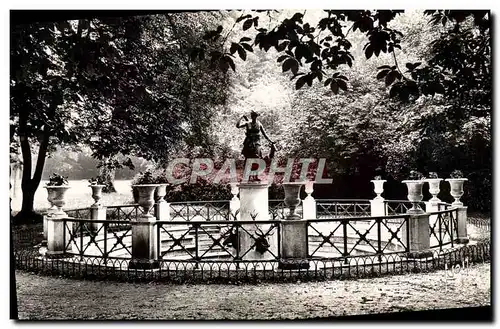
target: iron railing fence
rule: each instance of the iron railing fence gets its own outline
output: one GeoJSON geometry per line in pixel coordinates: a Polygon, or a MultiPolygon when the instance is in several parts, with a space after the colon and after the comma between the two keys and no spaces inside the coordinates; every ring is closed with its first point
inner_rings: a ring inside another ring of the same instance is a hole
{"type": "MultiPolygon", "coordinates": [[[[386,215],[391,215],[404,214],[408,212],[408,210],[412,208],[412,204],[410,201],[406,200],[384,200],[385,206],[386,215]]],[[[420,201],[417,205],[425,211],[425,203],[420,201]]]]}
{"type": "Polygon", "coordinates": [[[29,248],[33,246],[37,245],[41,243],[43,239],[43,224],[39,223],[41,224],[37,224],[26,226],[11,226],[11,236],[13,248],[16,250],[20,250],[25,248],[29,248]]]}
{"type": "Polygon", "coordinates": [[[185,260],[200,261],[206,259],[229,259],[235,261],[243,260],[250,252],[258,252],[262,258],[280,260],[280,248],[278,248],[280,236],[280,221],[195,221],[185,222],[157,221],[155,225],[157,234],[157,253],[160,259],[165,260],[181,259],[185,260]],[[238,243],[240,235],[245,235],[246,247],[242,249],[242,244],[238,243]],[[277,244],[269,243],[268,239],[276,239],[277,244]]]}
{"type": "MultiPolygon", "coordinates": [[[[144,209],[137,204],[129,204],[125,205],[107,206],[106,209],[106,218],[110,220],[123,221],[135,221],[136,219],[144,214],[144,209]]],[[[149,214],[154,214],[154,206],[149,210],[149,214]]]]}
{"type": "Polygon", "coordinates": [[[430,236],[431,240],[430,245],[431,248],[437,248],[439,247],[441,251],[444,246],[451,244],[453,248],[455,238],[458,238],[458,208],[451,208],[449,209],[430,213],[429,222],[429,228],[430,236]]]}
{"type": "Polygon", "coordinates": [[[490,243],[484,243],[464,245],[459,248],[450,248],[439,251],[434,250],[427,258],[408,258],[406,253],[377,255],[373,256],[352,256],[348,264],[335,258],[315,259],[309,260],[309,268],[285,269],[279,266],[279,262],[271,260],[261,261],[247,261],[215,260],[195,263],[188,260],[159,260],[157,268],[149,269],[128,268],[129,260],[121,259],[105,259],[93,256],[86,257],[77,262],[64,259],[52,259],[40,257],[38,251],[31,249],[16,250],[14,255],[16,269],[29,271],[46,275],[54,275],[75,278],[136,282],[201,283],[240,283],[279,282],[314,281],[376,277],[384,275],[428,272],[436,270],[441,270],[458,265],[483,263],[491,260],[490,243]]]}
{"type": "Polygon", "coordinates": [[[69,218],[70,217],[77,219],[90,219],[91,217],[91,208],[89,207],[85,207],[87,208],[75,208],[67,210],[65,210],[65,212],[69,218]]]}
{"type": "Polygon", "coordinates": [[[132,257],[131,247],[132,229],[133,222],[120,220],[90,220],[70,218],[64,218],[62,221],[64,229],[63,239],[64,253],[70,255],[82,257],[89,256],[101,257],[105,259],[112,258],[120,258],[127,259],[132,257]]]}
{"type": "Polygon", "coordinates": [[[203,220],[207,221],[220,220],[228,220],[233,219],[229,208],[230,200],[217,200],[215,201],[199,201],[177,202],[173,202],[169,203],[170,209],[170,215],[172,220],[189,221],[198,221],[203,220]]]}
{"type": "Polygon", "coordinates": [[[397,216],[365,217],[356,217],[332,219],[320,219],[306,220],[308,231],[308,246],[314,246],[312,251],[308,249],[308,257],[312,258],[319,257],[325,257],[324,253],[328,254],[332,252],[337,253],[339,258],[346,258],[358,254],[371,255],[375,255],[379,256],[385,253],[392,252],[408,251],[409,241],[409,235],[403,236],[403,230],[409,231],[409,215],[395,215],[397,216]]]}
{"type": "Polygon", "coordinates": [[[329,218],[352,217],[369,217],[371,214],[370,201],[361,199],[316,199],[316,210],[317,218],[329,218]]]}
{"type": "MultiPolygon", "coordinates": [[[[390,215],[405,214],[408,210],[412,208],[412,203],[408,200],[384,200],[385,206],[386,215],[390,215]]],[[[452,207],[452,205],[448,203],[444,202],[439,202],[438,211],[446,210],[452,207]]],[[[426,211],[426,203],[423,201],[419,202],[418,201],[418,205],[422,210],[426,211]]]]}
{"type": "Polygon", "coordinates": [[[478,228],[486,231],[490,231],[491,229],[491,222],[490,218],[486,218],[470,217],[468,215],[467,219],[467,223],[472,225],[478,228]]]}
{"type": "MultiPolygon", "coordinates": [[[[281,221],[192,221],[188,222],[174,221],[155,221],[152,229],[156,232],[158,260],[189,260],[197,262],[207,259],[229,259],[235,261],[244,260],[250,252],[259,253],[263,259],[281,260],[281,221]],[[246,247],[242,250],[241,236],[246,236],[246,247]]],[[[360,253],[377,255],[408,250],[408,234],[403,238],[403,230],[408,231],[408,214],[399,216],[363,217],[305,220],[307,227],[308,258],[331,257],[346,258],[360,253]]],[[[136,222],[109,220],[87,220],[67,218],[62,220],[64,227],[63,243],[66,254],[80,257],[89,256],[128,259],[132,258],[132,227],[136,222]]]]}

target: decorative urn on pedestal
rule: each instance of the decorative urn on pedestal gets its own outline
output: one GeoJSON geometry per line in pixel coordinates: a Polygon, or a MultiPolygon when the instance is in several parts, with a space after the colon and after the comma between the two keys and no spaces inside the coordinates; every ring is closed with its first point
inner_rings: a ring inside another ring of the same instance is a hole
{"type": "Polygon", "coordinates": [[[374,176],[376,177],[372,180],[371,181],[374,185],[374,191],[376,195],[377,196],[373,199],[379,200],[383,200],[383,198],[381,195],[384,191],[384,187],[383,187],[386,180],[381,179],[381,176],[374,176]]]}
{"type": "Polygon", "coordinates": [[[418,214],[424,212],[419,205],[423,198],[422,188],[425,182],[425,177],[420,173],[416,171],[410,171],[410,180],[404,180],[401,182],[406,184],[408,189],[408,194],[407,196],[409,201],[412,202],[412,208],[408,210],[408,213],[418,214]]]}
{"type": "Polygon", "coordinates": [[[295,213],[296,208],[300,205],[300,191],[301,187],[306,183],[304,182],[290,182],[286,183],[283,183],[285,193],[284,204],[288,207],[290,211],[286,219],[289,220],[297,220],[301,218],[298,214],[295,213]]]}
{"type": "Polygon", "coordinates": [[[160,172],[157,176],[153,178],[154,182],[157,184],[157,187],[154,194],[155,202],[157,203],[161,202],[165,202],[165,198],[168,184],[168,179],[165,171],[160,172]]]}
{"type": "Polygon", "coordinates": [[[425,181],[430,184],[429,185],[429,192],[432,196],[432,198],[428,201],[433,202],[438,202],[442,201],[436,196],[439,194],[440,190],[440,183],[443,179],[442,178],[438,178],[437,173],[433,172],[429,172],[429,179],[428,177],[425,181]]]}
{"type": "Polygon", "coordinates": [[[463,173],[459,170],[455,170],[450,174],[451,178],[444,180],[450,183],[450,193],[455,200],[452,204],[454,206],[463,206],[463,204],[460,200],[460,199],[463,195],[464,194],[463,187],[464,182],[468,180],[467,178],[463,178],[463,173]]]}
{"type": "Polygon", "coordinates": [[[143,175],[142,172],[132,183],[132,188],[136,190],[137,196],[137,201],[139,205],[142,209],[143,213],[142,217],[144,218],[153,217],[150,212],[154,205],[154,193],[158,186],[159,185],[155,183],[155,179],[150,171],[146,171],[143,175]]]}
{"type": "Polygon", "coordinates": [[[93,206],[99,206],[100,204],[99,202],[102,197],[102,191],[105,186],[106,186],[104,181],[101,176],[98,176],[98,177],[89,179],[89,183],[90,183],[89,187],[91,187],[92,191],[92,198],[94,199],[94,203],[93,206]]]}
{"type": "Polygon", "coordinates": [[[49,210],[49,212],[57,213],[62,214],[64,213],[62,209],[65,204],[65,195],[67,191],[71,187],[68,184],[67,177],[62,176],[54,173],[49,177],[49,181],[45,187],[47,190],[48,195],[47,199],[52,206],[49,210]]]}

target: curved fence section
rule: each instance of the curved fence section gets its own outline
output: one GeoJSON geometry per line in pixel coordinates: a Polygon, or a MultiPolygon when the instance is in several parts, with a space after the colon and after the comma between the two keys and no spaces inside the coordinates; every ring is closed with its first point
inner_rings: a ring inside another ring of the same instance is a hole
{"type": "Polygon", "coordinates": [[[382,275],[429,272],[435,270],[441,270],[459,265],[489,262],[491,258],[490,244],[476,244],[465,246],[461,248],[452,248],[439,252],[434,250],[428,257],[421,259],[409,258],[394,254],[375,256],[354,256],[349,259],[349,266],[337,259],[314,259],[310,261],[310,267],[305,269],[291,270],[280,268],[279,263],[271,261],[259,261],[237,262],[221,260],[197,265],[190,261],[177,260],[173,261],[163,260],[159,261],[159,269],[155,270],[132,268],[128,267],[128,260],[120,259],[106,259],[89,256],[78,262],[68,262],[64,259],[49,259],[41,257],[35,250],[19,250],[15,252],[16,268],[22,270],[27,270],[48,275],[65,276],[75,278],[112,280],[138,282],[158,282],[187,283],[206,282],[223,283],[244,282],[257,283],[263,281],[276,282],[315,281],[341,279],[378,277],[382,275]]]}
{"type": "MultiPolygon", "coordinates": [[[[355,200],[329,199],[314,201],[315,216],[296,221],[285,220],[289,210],[282,200],[271,200],[269,206],[270,220],[237,221],[232,201],[187,202],[163,203],[169,211],[167,220],[160,220],[152,216],[146,216],[138,204],[121,205],[106,207],[98,206],[66,210],[67,217],[50,218],[51,230],[48,236],[48,248],[46,253],[33,247],[40,244],[44,238],[41,225],[35,234],[26,230],[16,230],[13,238],[16,251],[16,263],[22,267],[38,268],[39,263],[57,267],[56,271],[66,272],[61,268],[82,266],[94,268],[107,267],[96,271],[127,273],[150,269],[149,275],[157,272],[168,277],[182,271],[191,271],[190,280],[208,272],[208,278],[232,278],[253,271],[252,278],[260,278],[266,274],[305,272],[317,277],[319,272],[327,273],[325,277],[336,277],[344,275],[342,271],[353,266],[357,272],[361,261],[364,268],[393,264],[403,268],[412,262],[421,264],[437,253],[437,260],[456,250],[475,247],[465,244],[463,226],[468,220],[463,208],[444,203],[426,205],[435,211],[419,214],[408,212],[413,205],[408,201],[388,200],[377,201],[386,209],[376,208],[386,215],[374,217],[371,200],[355,200]],[[21,260],[35,254],[37,260],[30,265],[21,260]],[[55,245],[63,246],[56,253],[50,248],[55,245]],[[429,249],[421,250],[420,245],[428,245],[429,249]],[[300,251],[297,257],[295,248],[300,251]]],[[[156,217],[158,211],[156,205],[148,212],[156,217]]],[[[304,211],[311,205],[304,204],[297,213],[304,211]]]]}

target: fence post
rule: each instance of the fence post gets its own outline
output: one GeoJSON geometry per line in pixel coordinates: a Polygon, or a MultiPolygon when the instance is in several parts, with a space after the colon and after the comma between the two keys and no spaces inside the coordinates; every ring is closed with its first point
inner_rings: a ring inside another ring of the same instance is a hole
{"type": "Polygon", "coordinates": [[[166,221],[170,220],[170,207],[168,202],[163,199],[160,199],[155,205],[155,216],[157,220],[166,221]]]}
{"type": "Polygon", "coordinates": [[[62,210],[65,204],[65,195],[70,186],[45,186],[48,193],[48,200],[52,206],[52,212],[46,217],[47,227],[47,248],[46,257],[53,258],[61,257],[67,250],[71,250],[71,244],[69,244],[69,230],[66,229],[64,219],[68,217],[66,213],[62,210]],[[70,245],[67,249],[65,245],[70,245]]]}
{"type": "Polygon", "coordinates": [[[240,218],[240,213],[239,213],[241,202],[240,204],[240,200],[238,197],[239,192],[239,188],[236,183],[231,183],[233,184],[230,184],[231,189],[231,193],[233,196],[229,204],[230,212],[231,216],[230,216],[229,220],[234,219],[239,220],[240,218]]]}
{"type": "MultiPolygon", "coordinates": [[[[436,202],[431,200],[427,201],[424,202],[426,208],[426,212],[429,213],[440,211],[440,203],[441,201],[436,202]]],[[[438,215],[429,215],[429,224],[430,226],[434,226],[434,225],[438,219],[438,215]]]]}
{"type": "MultiPolygon", "coordinates": [[[[427,181],[429,185],[429,192],[431,193],[432,197],[431,199],[425,202],[426,212],[429,213],[440,211],[440,203],[442,203],[442,201],[436,196],[439,194],[440,190],[440,182],[443,180],[440,178],[429,178],[431,179],[426,179],[426,183],[427,181]]],[[[430,226],[434,226],[434,225],[438,218],[438,215],[430,215],[430,226]]]]}
{"type": "MultiPolygon", "coordinates": [[[[106,220],[106,207],[102,206],[98,204],[93,204],[91,207],[91,219],[94,220],[106,220]]],[[[91,229],[94,231],[99,231],[103,225],[103,223],[91,223],[91,229]]]]}
{"type": "Polygon", "coordinates": [[[409,241],[408,251],[410,252],[410,257],[420,258],[424,257],[428,257],[432,255],[432,251],[430,251],[429,217],[429,213],[421,213],[419,214],[409,213],[408,224],[403,226],[403,241],[409,241]]]}
{"type": "Polygon", "coordinates": [[[283,220],[279,222],[281,235],[280,242],[280,250],[281,258],[278,265],[278,269],[305,269],[309,268],[309,262],[307,261],[308,253],[308,236],[307,232],[308,226],[308,222],[303,220],[283,220]]]}
{"type": "MultiPolygon", "coordinates": [[[[49,258],[56,258],[60,257],[67,251],[71,251],[71,244],[69,244],[70,236],[70,232],[66,228],[64,219],[67,218],[67,214],[59,208],[59,211],[55,212],[50,216],[47,216],[47,249],[46,256],[49,258]],[[66,244],[68,246],[66,249],[66,244]]],[[[70,222],[69,227],[72,227],[73,222],[70,222]]]]}
{"type": "Polygon", "coordinates": [[[371,181],[374,185],[374,192],[376,193],[376,197],[372,200],[370,200],[370,203],[371,217],[383,216],[387,215],[386,206],[387,208],[387,206],[384,199],[381,195],[382,194],[384,190],[383,186],[386,181],[387,180],[371,180],[371,181]]]}
{"type": "Polygon", "coordinates": [[[141,215],[131,222],[132,226],[132,258],[129,263],[129,268],[144,269],[159,268],[157,242],[157,231],[156,218],[152,215],[149,212],[154,205],[154,197],[155,185],[151,184],[146,184],[144,185],[135,185],[139,195],[139,205],[143,210],[141,215]]]}
{"type": "Polygon", "coordinates": [[[314,189],[314,181],[307,181],[305,184],[305,191],[307,194],[302,203],[303,213],[303,219],[315,219],[317,218],[316,207],[316,202],[314,198],[313,198],[311,194],[313,193],[314,189]]]}
{"type": "MultiPolygon", "coordinates": [[[[264,180],[259,182],[255,182],[241,183],[238,185],[240,193],[240,212],[239,221],[255,221],[255,223],[249,224],[242,224],[238,231],[239,243],[239,255],[244,260],[274,260],[275,258],[269,252],[259,253],[255,247],[251,248],[254,244],[255,238],[259,235],[259,231],[266,232],[270,229],[270,224],[266,224],[269,220],[269,208],[268,193],[269,184],[264,180]]],[[[278,249],[277,234],[273,232],[273,235],[265,237],[269,244],[269,251],[276,255],[278,249]]]]}
{"type": "Polygon", "coordinates": [[[458,243],[460,243],[464,244],[469,242],[469,239],[467,233],[467,207],[465,206],[457,206],[457,230],[458,236],[456,240],[454,240],[458,243]]]}
{"type": "Polygon", "coordinates": [[[166,188],[167,184],[159,184],[159,185],[156,189],[156,201],[154,211],[156,219],[161,221],[166,220],[164,221],[170,220],[170,207],[168,203],[164,198],[166,194],[166,188]]]}
{"type": "Polygon", "coordinates": [[[42,246],[47,246],[48,234],[48,217],[50,217],[58,210],[50,208],[46,211],[48,212],[43,216],[43,235],[42,246]]]}

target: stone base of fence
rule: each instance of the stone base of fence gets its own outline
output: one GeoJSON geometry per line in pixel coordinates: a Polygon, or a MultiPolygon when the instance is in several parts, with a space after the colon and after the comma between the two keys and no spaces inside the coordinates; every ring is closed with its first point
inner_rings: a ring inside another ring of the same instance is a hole
{"type": "Polygon", "coordinates": [[[310,262],[306,259],[281,259],[278,264],[278,269],[286,270],[290,270],[309,269],[310,267],[310,262]]]}
{"type": "Polygon", "coordinates": [[[406,256],[407,259],[419,259],[428,258],[433,256],[433,251],[429,250],[425,250],[427,251],[416,251],[407,253],[406,256]]]}
{"type": "Polygon", "coordinates": [[[148,260],[136,259],[132,259],[129,263],[128,268],[131,269],[145,269],[143,270],[159,269],[160,267],[160,262],[156,260],[148,260]]]}

